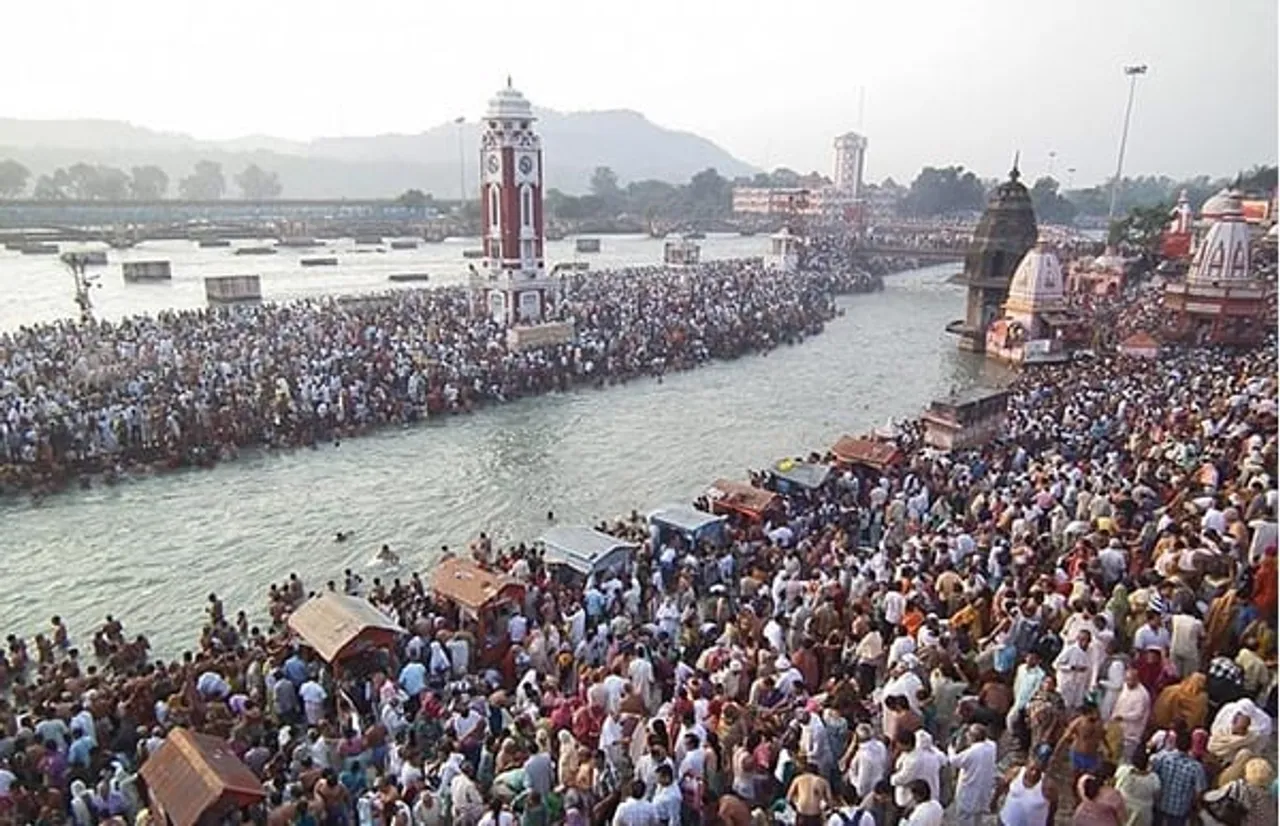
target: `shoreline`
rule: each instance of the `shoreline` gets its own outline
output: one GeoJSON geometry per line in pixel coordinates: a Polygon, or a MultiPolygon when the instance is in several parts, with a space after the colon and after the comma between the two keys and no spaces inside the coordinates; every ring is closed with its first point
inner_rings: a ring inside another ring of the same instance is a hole
{"type": "MultiPolygon", "coordinates": [[[[347,570],[359,574],[367,590],[379,579],[388,589],[394,582],[405,584],[418,577],[425,577],[440,558],[441,549],[430,548],[424,551],[433,558],[425,563],[402,559],[394,565],[352,564],[347,570]]],[[[918,415],[894,420],[900,431],[895,440],[906,455],[895,473],[907,472],[912,463],[927,453],[940,454],[953,460],[965,455],[975,455],[968,451],[939,452],[926,448],[920,440],[921,420],[918,415]]],[[[1052,365],[1032,371],[1017,372],[1007,387],[1015,396],[1035,397],[1047,389],[1059,387],[1052,374],[1059,370],[1070,369],[1071,365],[1052,365]]],[[[319,595],[328,587],[342,588],[344,572],[335,570],[326,575],[310,572],[306,578],[308,594],[319,595]]],[[[273,625],[268,611],[259,603],[236,608],[248,617],[249,625],[260,628],[267,636],[280,630],[273,625]]],[[[1021,433],[1014,435],[1003,434],[982,450],[998,452],[1026,447],[1027,436],[1021,433]]],[[[1215,350],[1195,347],[1180,347],[1165,359],[1183,364],[1198,357],[1202,359],[1215,355],[1215,350]]],[[[600,529],[624,526],[635,529],[626,512],[609,517],[584,520],[581,524],[600,529]]],[[[491,531],[488,535],[494,542],[494,549],[512,549],[518,546],[532,547],[536,539],[510,537],[498,543],[499,532],[491,531]]],[[[1142,365],[1146,360],[1117,354],[1110,354],[1095,363],[1098,368],[1106,362],[1111,366],[1142,365]]],[[[198,649],[198,643],[178,646],[173,652],[164,647],[152,651],[152,655],[168,659],[175,659],[198,649]]],[[[810,449],[790,453],[800,459],[817,457],[825,461],[831,458],[829,449],[810,449]]],[[[1226,358],[1237,360],[1267,358],[1252,350],[1232,351],[1226,358]]],[[[467,556],[475,535],[459,546],[448,546],[448,553],[457,556],[467,556]]],[[[643,514],[660,503],[650,502],[640,508],[633,508],[630,514],[643,514]]],[[[761,477],[768,472],[768,468],[751,468],[748,473],[752,478],[761,477]]],[[[1043,446],[1026,450],[1030,455],[1041,456],[1047,450],[1043,446]]],[[[1162,376],[1176,375],[1178,370],[1166,366],[1160,370],[1162,376]]],[[[72,629],[73,636],[82,639],[89,629],[72,629]]],[[[267,581],[259,584],[264,591],[276,583],[267,581]]],[[[1056,404],[1047,393],[1050,407],[1056,404]]],[[[277,580],[291,575],[281,572],[277,580]]],[[[112,613],[117,620],[128,619],[112,613]]],[[[1042,400],[1029,405],[1045,404],[1042,400]]],[[[144,630],[141,635],[151,638],[144,630]]]]}

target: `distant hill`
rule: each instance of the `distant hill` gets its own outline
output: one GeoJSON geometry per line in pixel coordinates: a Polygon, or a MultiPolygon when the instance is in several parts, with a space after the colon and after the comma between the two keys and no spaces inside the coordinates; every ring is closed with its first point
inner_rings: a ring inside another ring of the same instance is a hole
{"type": "MultiPolygon", "coordinates": [[[[458,126],[447,122],[421,133],[331,138],[300,142],[265,136],[251,136],[225,141],[200,141],[184,134],[160,132],[118,121],[98,120],[33,121],[0,118],[0,159],[10,157],[26,165],[36,176],[79,162],[123,167],[155,163],[170,175],[170,196],[199,159],[221,162],[228,180],[251,162],[279,174],[285,198],[368,198],[393,196],[416,187],[442,198],[458,197],[458,126]]],[[[623,184],[651,178],[681,184],[703,168],[714,167],[726,178],[759,171],[703,137],[658,126],[636,111],[618,110],[563,113],[539,109],[539,130],[543,137],[549,186],[574,194],[585,192],[594,167],[611,166],[623,184]]],[[[476,185],[479,123],[461,125],[468,195],[476,185]]]]}

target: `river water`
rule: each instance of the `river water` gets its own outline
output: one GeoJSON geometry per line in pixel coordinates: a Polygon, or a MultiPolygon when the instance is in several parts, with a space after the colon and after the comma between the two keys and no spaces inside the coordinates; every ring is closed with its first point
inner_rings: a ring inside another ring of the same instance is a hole
{"type": "MultiPolygon", "coordinates": [[[[371,577],[368,559],[384,541],[400,553],[407,569],[425,570],[444,544],[456,548],[482,530],[503,540],[536,539],[551,509],[561,523],[589,522],[698,496],[716,477],[745,478],[747,469],[833,443],[843,433],[861,433],[894,417],[914,416],[931,398],[958,388],[1003,378],[981,359],[958,352],[942,327],[960,311],[963,290],[946,282],[955,264],[890,276],[882,293],[841,298],[844,314],[803,344],[656,380],[541,397],[307,451],[249,455],[211,470],[195,470],[60,495],[36,504],[18,500],[0,504],[6,549],[0,566],[10,595],[0,607],[0,629],[28,634],[45,628],[55,612],[67,620],[79,645],[108,612],[123,620],[130,631],[147,633],[158,653],[173,654],[195,643],[207,594],[216,591],[230,610],[247,609],[256,620],[264,615],[266,585],[297,571],[312,588],[352,567],[371,577]],[[354,532],[346,544],[332,541],[337,530],[354,532]]],[[[188,277],[175,258],[175,284],[170,287],[104,290],[103,305],[124,312],[199,305],[201,298],[180,283],[188,277]]],[[[263,279],[268,297],[371,286],[378,280],[368,273],[294,276],[281,271],[277,289],[263,279]]],[[[645,239],[607,240],[600,265],[657,261],[661,244],[645,239]]],[[[19,296],[0,304],[9,317],[36,304],[59,316],[52,286],[24,281],[19,296]]],[[[715,245],[720,256],[759,254],[764,238],[732,238],[715,245]]],[[[202,262],[225,249],[187,255],[202,262]]],[[[14,278],[0,265],[0,281],[14,278]]]]}
{"type": "MultiPolygon", "coordinates": [[[[330,240],[323,248],[281,248],[278,254],[266,256],[235,256],[235,247],[270,246],[274,241],[234,241],[232,248],[200,248],[190,240],[149,241],[129,250],[108,250],[108,265],[89,268],[98,285],[92,292],[96,315],[105,319],[138,313],[152,313],[169,308],[197,308],[205,306],[204,277],[259,273],[265,301],[281,301],[322,294],[355,294],[463,283],[468,269],[462,251],[481,247],[479,238],[450,238],[440,243],[422,243],[412,251],[358,245],[351,239],[330,240]],[[171,282],[125,284],[122,275],[122,261],[170,260],[173,276],[171,282]],[[429,273],[429,283],[390,283],[387,276],[399,273],[429,273]],[[336,257],[337,267],[301,267],[301,258],[336,257]]],[[[0,329],[76,315],[73,280],[56,256],[31,256],[0,248],[0,290],[7,300],[0,303],[0,329]]],[[[601,253],[576,254],[574,238],[546,243],[547,262],[583,261],[598,269],[662,262],[663,241],[639,235],[600,235],[601,253]]],[[[740,237],[736,234],[714,234],[701,241],[703,260],[762,256],[769,241],[765,236],[740,237]]],[[[61,252],[107,249],[104,244],[60,243],[61,252]]]]}

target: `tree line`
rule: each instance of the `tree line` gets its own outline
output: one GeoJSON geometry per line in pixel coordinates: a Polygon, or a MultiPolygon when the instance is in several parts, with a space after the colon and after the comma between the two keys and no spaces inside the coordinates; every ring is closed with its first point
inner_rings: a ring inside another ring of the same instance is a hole
{"type": "MultiPolygon", "coordinates": [[[[961,166],[924,167],[909,187],[902,188],[889,179],[875,189],[886,190],[900,214],[915,217],[931,217],[982,211],[988,194],[999,182],[995,180],[982,180],[961,166]]],[[[1270,194],[1277,187],[1277,167],[1258,165],[1232,179],[1203,176],[1180,180],[1165,176],[1144,176],[1121,178],[1117,192],[1117,214],[1127,214],[1136,209],[1171,208],[1183,190],[1195,210],[1210,196],[1225,187],[1234,186],[1247,193],[1270,194]]],[[[1050,224],[1071,224],[1078,216],[1105,217],[1109,212],[1111,190],[1110,183],[1063,192],[1059,181],[1050,176],[1041,176],[1028,189],[1039,222],[1050,224]]]]}
{"type": "MultiPolygon", "coordinates": [[[[36,200],[56,200],[144,201],[159,200],[168,196],[170,185],[169,175],[156,165],[136,166],[127,171],[116,167],[84,163],[77,163],[34,178],[29,169],[13,159],[0,159],[0,199],[12,199],[28,196],[36,200]]],[[[227,195],[227,178],[220,163],[203,160],[196,163],[191,173],[177,181],[177,195],[185,201],[219,200],[227,195]]],[[[251,164],[232,177],[242,199],[251,200],[269,200],[279,197],[283,189],[276,173],[251,164]]]]}
{"type": "MultiPolygon", "coordinates": [[[[590,178],[589,194],[574,197],[552,188],[546,195],[547,215],[565,221],[621,218],[693,221],[730,216],[734,186],[819,188],[831,181],[815,171],[806,175],[784,168],[729,180],[710,168],[698,173],[685,185],[645,179],[622,185],[613,169],[598,166],[590,178]]],[[[958,164],[944,167],[925,166],[907,187],[888,179],[865,187],[866,195],[881,201],[902,217],[927,218],[978,213],[984,209],[990,192],[1001,182],[996,179],[983,179],[958,164]]],[[[1221,188],[1234,185],[1250,193],[1270,193],[1277,188],[1276,166],[1256,166],[1233,179],[1202,176],[1181,181],[1165,176],[1142,176],[1122,179],[1117,194],[1117,212],[1124,215],[1134,209],[1170,208],[1180,192],[1186,190],[1193,209],[1221,188]]],[[[1106,217],[1109,207],[1110,185],[1064,190],[1058,180],[1045,174],[1030,184],[1028,192],[1040,223],[1066,225],[1081,217],[1106,217]]]]}

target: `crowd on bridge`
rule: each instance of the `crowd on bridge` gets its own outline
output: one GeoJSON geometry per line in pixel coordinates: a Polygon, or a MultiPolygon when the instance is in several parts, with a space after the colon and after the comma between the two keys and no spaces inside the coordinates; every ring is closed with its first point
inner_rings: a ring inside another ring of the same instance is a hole
{"type": "MultiPolygon", "coordinates": [[[[574,581],[553,577],[543,556],[531,546],[496,547],[483,533],[469,548],[476,561],[519,582],[523,602],[501,627],[481,629],[417,575],[363,584],[354,574],[315,588],[361,595],[404,630],[390,647],[338,670],[288,632],[285,618],[309,597],[298,574],[269,589],[269,620],[231,614],[213,594],[198,646],[171,663],[151,659],[146,641],[109,616],[98,629],[69,629],[59,618],[31,641],[11,635],[0,668],[9,696],[0,707],[0,822],[96,826],[158,823],[139,771],[177,727],[196,730],[222,741],[265,786],[264,802],[218,816],[224,823],[431,826],[678,826],[791,822],[804,826],[930,826],[980,823],[993,812],[1002,826],[1183,826],[1193,819],[1236,826],[1275,825],[1277,357],[1273,341],[1257,352],[1180,351],[1153,363],[1108,357],[1048,367],[1016,380],[1002,437],[974,450],[943,452],[923,447],[918,423],[894,436],[899,457],[874,467],[840,464],[821,486],[780,493],[780,506],[757,518],[734,516],[724,537],[694,543],[630,517],[601,527],[639,543],[625,569],[574,581]]],[[[672,281],[617,275],[611,288],[643,291],[639,308],[618,307],[602,289],[574,296],[584,328],[625,334],[650,357],[664,348],[663,315],[681,301],[703,310],[699,324],[760,345],[782,341],[790,328],[761,308],[756,326],[739,329],[716,315],[718,301],[758,302],[749,273],[726,270],[682,296],[672,281]]],[[[289,343],[247,359],[273,363],[318,331],[310,308],[264,310],[289,343]]],[[[411,335],[395,310],[357,322],[374,338],[411,335]]],[[[797,334],[807,329],[807,292],[784,293],[797,334]]],[[[233,319],[217,319],[233,352],[244,348],[233,319]]],[[[444,348],[465,346],[469,323],[440,338],[444,348]]],[[[213,358],[211,382],[236,374],[213,358]]],[[[366,340],[353,329],[353,340],[331,339],[338,352],[366,340]]],[[[403,301],[449,302],[449,294],[431,293],[403,301]]]]}
{"type": "Polygon", "coordinates": [[[555,317],[573,322],[577,333],[571,344],[522,352],[510,349],[501,325],[472,313],[469,295],[461,289],[393,292],[376,301],[313,300],[256,307],[171,312],[82,325],[69,322],[29,326],[0,335],[0,491],[31,490],[44,493],[104,473],[109,481],[126,472],[215,463],[243,449],[313,446],[383,426],[412,423],[425,417],[582,385],[602,385],[679,370],[793,343],[821,330],[835,312],[834,294],[857,289],[866,276],[850,272],[768,273],[758,260],[712,262],[693,269],[638,267],[573,276],[555,317]]]}

